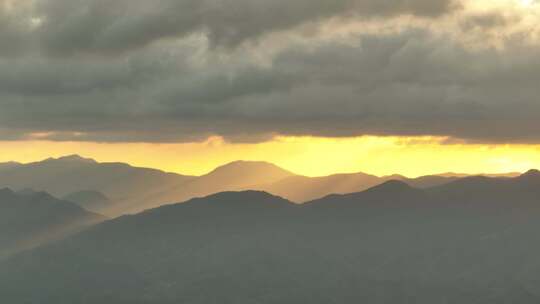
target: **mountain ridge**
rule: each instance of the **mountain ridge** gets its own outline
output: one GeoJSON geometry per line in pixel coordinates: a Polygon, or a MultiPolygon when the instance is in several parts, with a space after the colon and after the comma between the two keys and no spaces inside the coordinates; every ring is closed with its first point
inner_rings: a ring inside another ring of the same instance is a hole
{"type": "Polygon", "coordinates": [[[540,246],[536,245],[540,214],[538,196],[522,195],[523,186],[530,186],[525,179],[511,178],[468,177],[444,189],[454,193],[414,188],[406,183],[392,180],[358,193],[329,196],[321,200],[320,208],[311,204],[297,205],[274,195],[259,191],[224,192],[158,208],[108,221],[58,242],[25,252],[0,263],[0,297],[11,303],[69,304],[84,301],[88,303],[248,303],[252,301],[268,304],[289,303],[399,303],[414,296],[414,303],[436,303],[442,301],[456,303],[507,303],[517,299],[522,303],[536,303],[536,296],[523,291],[523,286],[537,286],[540,246]],[[494,202],[479,201],[472,207],[453,200],[456,194],[466,201],[478,198],[475,191],[462,191],[479,180],[500,187],[494,202]],[[518,285],[514,284],[516,276],[520,280],[518,285]]]}
{"type": "Polygon", "coordinates": [[[44,161],[4,167],[0,163],[0,186],[6,186],[16,189],[23,189],[27,188],[47,191],[58,197],[64,197],[70,194],[82,191],[97,191],[107,196],[112,203],[94,210],[113,216],[128,213],[135,213],[162,205],[226,191],[258,190],[268,192],[283,197],[300,204],[315,200],[331,194],[343,194],[360,192],[390,180],[398,179],[415,187],[424,189],[438,186],[462,179],[460,174],[448,173],[443,176],[433,175],[411,178],[399,175],[393,175],[380,177],[364,173],[337,174],[319,177],[310,177],[299,175],[268,162],[260,161],[236,161],[225,164],[201,176],[190,176],[167,172],[155,169],[135,167],[128,164],[115,162],[103,163],[77,155],[70,155],[62,157],[49,159],[44,161]],[[49,177],[55,175],[55,180],[49,177]]]}
{"type": "Polygon", "coordinates": [[[45,192],[27,192],[23,194],[19,194],[8,188],[0,189],[0,258],[4,258],[21,251],[30,249],[51,241],[63,238],[84,228],[98,223],[105,220],[105,217],[95,213],[89,212],[70,202],[58,199],[45,192]]]}

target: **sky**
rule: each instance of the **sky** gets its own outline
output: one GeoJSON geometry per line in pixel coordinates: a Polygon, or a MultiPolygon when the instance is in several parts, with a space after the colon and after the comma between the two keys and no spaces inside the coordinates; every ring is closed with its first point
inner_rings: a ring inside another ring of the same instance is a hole
{"type": "Polygon", "coordinates": [[[540,166],[540,103],[537,84],[540,77],[540,4],[533,0],[233,0],[0,0],[0,161],[31,161],[74,153],[104,161],[119,161],[187,174],[201,175],[221,164],[238,159],[270,161],[301,174],[313,176],[362,171],[380,175],[398,173],[413,176],[442,172],[487,173],[522,171],[540,166]]]}

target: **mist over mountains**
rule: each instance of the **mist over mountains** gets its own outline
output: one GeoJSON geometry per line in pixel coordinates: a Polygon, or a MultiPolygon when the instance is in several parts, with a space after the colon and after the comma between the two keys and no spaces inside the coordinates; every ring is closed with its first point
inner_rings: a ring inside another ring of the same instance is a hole
{"type": "Polygon", "coordinates": [[[71,200],[92,211],[113,216],[128,213],[134,213],[159,206],[225,191],[260,190],[286,198],[296,203],[302,203],[336,193],[342,194],[362,191],[390,180],[401,180],[415,187],[424,188],[440,185],[459,179],[464,175],[449,174],[419,177],[412,179],[397,175],[380,177],[363,173],[349,174],[339,174],[323,177],[308,177],[298,175],[266,162],[238,161],[219,167],[205,175],[196,177],[164,172],[159,170],[133,167],[123,163],[101,163],[75,155],[27,164],[9,163],[0,164],[0,187],[7,187],[17,190],[25,188],[48,192],[55,196],[71,200]]]}
{"type": "Polygon", "coordinates": [[[12,165],[0,170],[0,185],[17,190],[27,188],[47,192],[57,197],[64,197],[82,191],[97,191],[120,205],[135,204],[139,201],[152,201],[152,198],[177,187],[192,178],[187,176],[162,172],[158,170],[142,168],[136,168],[123,163],[98,163],[91,159],[87,159],[76,155],[55,159],[51,158],[40,162],[12,165]]]}
{"type": "Polygon", "coordinates": [[[15,304],[130,303],[152,304],[195,303],[321,303],[537,303],[540,295],[536,286],[540,280],[540,200],[540,170],[531,170],[521,175],[473,176],[446,174],[409,179],[398,175],[378,177],[362,173],[313,178],[300,176],[269,163],[239,161],[222,166],[203,176],[185,176],[118,163],[101,163],[75,156],[27,164],[0,164],[0,187],[11,187],[0,190],[0,302],[15,304]]]}
{"type": "Polygon", "coordinates": [[[288,200],[259,191],[225,192],[110,220],[68,238],[17,255],[0,263],[0,299],[10,303],[315,303],[537,303],[540,294],[536,287],[540,277],[540,249],[537,232],[540,228],[540,171],[532,170],[515,178],[464,177],[442,185],[420,189],[401,181],[392,180],[360,192],[345,194],[335,194],[299,205],[288,200]]]}
{"type": "Polygon", "coordinates": [[[72,202],[87,210],[96,212],[103,211],[111,207],[112,203],[109,198],[100,192],[93,190],[82,190],[67,195],[63,197],[64,200],[72,202]]]}
{"type": "Polygon", "coordinates": [[[89,212],[71,202],[59,200],[44,192],[34,192],[30,190],[24,190],[17,193],[7,188],[0,190],[0,259],[18,252],[33,248],[51,241],[61,239],[86,227],[96,224],[105,220],[104,216],[89,212]]]}

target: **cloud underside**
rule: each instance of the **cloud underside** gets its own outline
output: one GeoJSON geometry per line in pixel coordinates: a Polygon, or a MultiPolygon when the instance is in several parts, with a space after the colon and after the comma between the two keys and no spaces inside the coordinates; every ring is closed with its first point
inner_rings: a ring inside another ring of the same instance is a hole
{"type": "Polygon", "coordinates": [[[22,1],[0,0],[0,139],[11,140],[34,139],[116,142],[187,142],[204,140],[210,136],[222,136],[231,141],[252,142],[265,141],[276,135],[342,137],[368,135],[433,135],[478,142],[505,142],[540,143],[540,105],[537,81],[540,77],[540,61],[537,43],[507,28],[520,21],[506,14],[469,15],[455,1],[411,0],[392,1],[356,0],[331,1],[323,0],[266,1],[244,0],[176,0],[148,1],[50,0],[22,1]],[[501,41],[491,41],[502,33],[509,32],[501,41]],[[445,32],[438,30],[440,24],[453,29],[445,32]]]}

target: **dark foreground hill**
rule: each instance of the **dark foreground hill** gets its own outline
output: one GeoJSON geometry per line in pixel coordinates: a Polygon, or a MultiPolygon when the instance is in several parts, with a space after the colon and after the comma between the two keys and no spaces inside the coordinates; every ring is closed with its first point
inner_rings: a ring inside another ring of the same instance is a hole
{"type": "Polygon", "coordinates": [[[7,256],[23,250],[35,247],[52,240],[60,239],[81,229],[104,220],[102,216],[87,211],[72,203],[57,199],[44,192],[34,192],[27,190],[16,193],[8,189],[2,189],[0,192],[0,259],[7,256]]]}
{"type": "Polygon", "coordinates": [[[64,241],[21,254],[0,264],[0,301],[7,303],[101,303],[354,303],[538,303],[540,275],[540,181],[535,171],[514,179],[468,178],[448,185],[421,191],[401,182],[392,181],[360,193],[345,195],[334,195],[300,206],[262,192],[223,193],[108,221],[64,241]]]}

